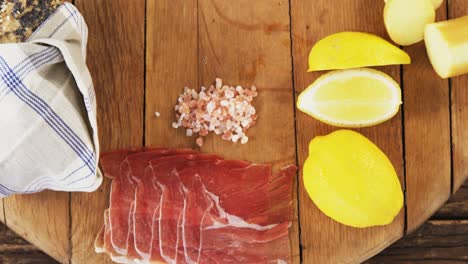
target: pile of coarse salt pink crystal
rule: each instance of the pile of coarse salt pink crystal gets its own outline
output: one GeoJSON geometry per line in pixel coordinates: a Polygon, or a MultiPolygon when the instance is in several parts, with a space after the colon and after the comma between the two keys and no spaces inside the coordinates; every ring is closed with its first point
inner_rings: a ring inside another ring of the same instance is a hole
{"type": "Polygon", "coordinates": [[[176,120],[172,125],[175,128],[182,127],[186,129],[186,135],[191,136],[198,134],[196,144],[201,147],[203,144],[203,137],[208,135],[209,132],[213,132],[217,135],[221,135],[223,140],[231,141],[235,143],[239,141],[243,144],[247,143],[249,139],[246,134],[247,130],[256,123],[257,117],[256,111],[252,103],[253,99],[257,96],[257,90],[254,85],[250,89],[239,86],[234,87],[223,84],[221,79],[217,78],[215,84],[208,88],[204,87],[198,92],[185,86],[183,94],[179,96],[177,105],[175,106],[176,120]]]}

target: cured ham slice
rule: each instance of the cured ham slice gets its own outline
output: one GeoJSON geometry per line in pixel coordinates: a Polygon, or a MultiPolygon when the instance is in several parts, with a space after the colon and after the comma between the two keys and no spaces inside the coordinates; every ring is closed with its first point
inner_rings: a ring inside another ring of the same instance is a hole
{"type": "Polygon", "coordinates": [[[148,161],[154,158],[183,153],[193,153],[193,150],[188,149],[172,150],[164,148],[147,148],[143,149],[133,149],[118,151],[103,155],[101,159],[103,170],[107,169],[105,176],[113,179],[111,186],[111,195],[109,213],[109,232],[105,233],[110,237],[111,242],[108,247],[112,246],[115,251],[121,255],[127,255],[133,258],[140,258],[140,254],[135,247],[136,240],[134,238],[133,214],[135,210],[135,194],[138,183],[142,175],[142,168],[148,165],[148,161]],[[119,166],[114,164],[120,164],[119,166]]]}
{"type": "Polygon", "coordinates": [[[196,155],[189,154],[185,155],[178,155],[168,156],[150,161],[150,167],[155,184],[161,193],[159,209],[154,212],[153,217],[153,238],[160,238],[152,240],[151,262],[162,261],[169,263],[177,262],[177,247],[183,242],[180,239],[182,216],[186,206],[185,190],[187,188],[181,183],[178,171],[189,163],[194,164],[205,160],[209,160],[213,161],[221,158],[216,155],[208,155],[200,154],[196,155]]]}
{"type": "Polygon", "coordinates": [[[292,184],[296,169],[295,165],[286,167],[276,173],[272,172],[271,164],[252,164],[244,161],[224,160],[216,155],[202,154],[186,149],[149,149],[145,148],[119,151],[103,155],[101,159],[104,174],[113,180],[111,187],[110,207],[105,213],[104,226],[99,233],[95,242],[96,252],[108,254],[115,262],[124,263],[289,263],[291,258],[288,230],[291,224],[292,208],[292,184]]]}
{"type": "Polygon", "coordinates": [[[110,192],[109,224],[105,233],[110,236],[110,244],[116,252],[122,255],[127,255],[128,242],[129,221],[128,223],[132,205],[134,202],[134,196],[136,184],[132,179],[130,172],[129,165],[125,158],[128,156],[137,153],[142,150],[123,150],[103,155],[101,158],[101,164],[106,177],[113,179],[110,192]]]}
{"type": "MultiPolygon", "coordinates": [[[[144,260],[149,260],[151,253],[151,243],[147,242],[153,240],[153,230],[152,226],[154,214],[159,207],[161,195],[161,191],[157,185],[153,176],[152,170],[149,166],[149,162],[153,159],[174,155],[182,155],[194,153],[194,151],[190,149],[175,150],[177,151],[166,150],[162,152],[160,151],[149,151],[129,156],[127,160],[130,165],[133,180],[138,183],[135,190],[135,209],[132,214],[132,223],[130,224],[130,228],[133,232],[128,235],[135,237],[133,246],[135,250],[144,260]]],[[[130,243],[128,247],[133,247],[130,243]]]]}

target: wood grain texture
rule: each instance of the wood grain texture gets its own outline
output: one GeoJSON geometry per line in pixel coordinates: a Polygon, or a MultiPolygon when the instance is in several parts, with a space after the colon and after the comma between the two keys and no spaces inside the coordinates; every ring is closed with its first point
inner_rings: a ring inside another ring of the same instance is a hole
{"type": "Polygon", "coordinates": [[[51,257],[40,251],[37,247],[32,245],[20,237],[4,225],[0,223],[0,263],[5,264],[54,264],[58,262],[54,261],[51,257]]]}
{"type": "Polygon", "coordinates": [[[468,180],[460,188],[450,199],[441,209],[436,212],[432,219],[446,219],[444,220],[453,219],[468,219],[468,180]]]}
{"type": "MultiPolygon", "coordinates": [[[[403,49],[411,56],[412,63],[403,67],[403,92],[405,151],[407,226],[408,233],[414,230],[427,220],[437,210],[447,201],[451,193],[450,122],[450,105],[448,80],[441,79],[435,72],[427,56],[424,41],[403,49]]],[[[437,11],[437,20],[446,20],[446,8],[443,4],[437,11]]]]}
{"type": "MultiPolygon", "coordinates": [[[[453,170],[453,190],[456,191],[464,182],[468,177],[468,98],[468,75],[463,75],[452,79],[451,84],[451,95],[452,133],[452,148],[453,170]]],[[[464,0],[449,0],[449,10],[448,14],[450,19],[464,16],[468,14],[468,2],[464,0]]]]}
{"type": "MultiPolygon", "coordinates": [[[[385,37],[386,35],[382,18],[384,2],[371,0],[353,1],[341,0],[333,1],[333,6],[327,0],[309,1],[292,0],[292,24],[295,86],[298,94],[323,73],[307,73],[308,55],[314,43],[327,35],[343,31],[363,31],[373,33],[385,37]],[[367,10],[364,14],[362,10],[367,10]]],[[[302,251],[304,263],[357,263],[372,256],[402,236],[404,224],[404,210],[401,211],[392,224],[384,227],[378,227],[359,229],[344,226],[330,219],[321,212],[309,198],[303,186],[302,177],[300,177],[299,195],[302,251]]],[[[359,130],[384,151],[392,162],[400,178],[400,183],[404,184],[402,154],[401,115],[399,114],[391,120],[378,126],[359,130]]],[[[315,136],[328,134],[336,129],[319,122],[311,117],[297,111],[298,146],[299,164],[303,164],[308,155],[308,143],[315,136]]],[[[396,81],[400,81],[399,66],[380,68],[392,76],[396,81]]]]}
{"type": "MultiPolygon", "coordinates": [[[[247,145],[234,145],[213,136],[209,137],[201,151],[219,153],[227,158],[244,159],[256,162],[272,162],[276,167],[296,162],[296,139],[299,165],[306,159],[308,142],[315,136],[326,134],[336,129],[320,123],[300,112],[294,117],[294,97],[323,73],[306,73],[308,52],[315,42],[329,34],[347,30],[365,31],[387,37],[382,20],[383,1],[367,0],[304,1],[294,0],[267,0],[248,1],[196,0],[146,0],[146,15],[144,10],[145,0],[124,1],[76,0],[76,4],[85,17],[90,30],[88,61],[94,80],[98,103],[100,135],[102,151],[144,144],[171,147],[195,147],[194,138],[186,137],[183,130],[170,127],[174,117],[173,107],[184,86],[195,88],[212,83],[217,76],[229,84],[257,85],[261,93],[254,102],[260,114],[259,123],[249,131],[250,140],[247,145]],[[145,14],[146,18],[146,58],[145,53],[145,14]],[[146,94],[143,88],[146,73],[146,94]],[[295,139],[295,119],[298,133],[295,139]],[[289,11],[292,16],[291,33],[289,11]],[[292,55],[290,33],[293,38],[292,55]]],[[[407,178],[410,182],[406,193],[419,188],[426,190],[426,196],[419,196],[422,202],[430,196],[439,204],[447,194],[450,149],[448,103],[451,99],[453,186],[455,191],[468,175],[468,101],[468,76],[453,78],[450,92],[445,81],[435,78],[424,54],[422,44],[406,49],[413,58],[413,65],[404,67],[403,75],[405,103],[404,108],[407,178]],[[443,191],[435,191],[436,186],[443,191]]],[[[93,247],[95,235],[103,223],[102,213],[108,205],[109,183],[107,179],[97,192],[90,194],[63,194],[48,192],[32,196],[15,197],[4,200],[8,225],[62,263],[111,263],[107,256],[95,254],[93,247]],[[33,233],[30,226],[39,226],[33,233]]],[[[310,200],[299,181],[299,202],[295,198],[295,219],[291,234],[294,263],[299,263],[302,250],[302,263],[316,263],[359,262],[371,256],[403,235],[404,209],[390,226],[365,229],[348,228],[333,221],[322,214],[310,200]],[[302,248],[299,243],[299,219],[301,223],[302,248]]],[[[423,260],[428,263],[465,263],[468,237],[468,187],[466,183],[449,201],[430,222],[368,263],[412,263],[423,260]],[[440,221],[435,219],[457,219],[461,221],[440,221]]],[[[388,155],[404,186],[402,118],[401,113],[390,121],[376,127],[359,130],[373,141],[388,155]]],[[[12,233],[5,235],[8,241],[2,240],[3,231],[0,227],[0,263],[57,263],[41,255],[36,248],[17,242],[12,233]]],[[[468,3],[462,0],[449,0],[449,18],[468,14],[468,3]]],[[[408,209],[420,220],[408,221],[412,229],[425,217],[424,206],[413,205],[419,193],[414,195],[408,209]]],[[[378,68],[400,81],[400,66],[378,68]]],[[[440,19],[445,15],[442,7],[439,11],[440,19]]]]}
{"type": "Polygon", "coordinates": [[[178,96],[186,85],[194,88],[198,86],[197,11],[197,0],[148,0],[147,5],[147,45],[146,68],[146,118],[145,135],[146,145],[173,147],[190,147],[195,146],[194,139],[186,137],[182,129],[175,130],[171,125],[175,118],[174,109],[178,96]],[[155,116],[155,112],[160,112],[160,117],[155,116]]]}
{"type": "MultiPolygon", "coordinates": [[[[171,125],[175,118],[173,108],[178,97],[185,86],[198,89],[202,85],[208,86],[213,83],[216,77],[222,77],[227,84],[248,86],[256,84],[261,93],[254,103],[261,115],[259,122],[248,133],[250,139],[247,145],[234,144],[222,141],[219,137],[208,136],[202,151],[206,152],[214,152],[232,159],[243,159],[255,162],[271,162],[278,168],[286,164],[295,163],[294,118],[292,100],[291,56],[290,51],[288,1],[277,1],[273,6],[270,1],[257,1],[254,9],[250,2],[244,0],[235,2],[217,1],[195,1],[148,1],[147,26],[147,81],[146,144],[173,147],[195,147],[195,138],[186,137],[183,129],[174,130],[171,125]],[[154,112],[161,112],[160,118],[155,116],[154,112]],[[182,16],[173,10],[181,10],[182,16]]],[[[299,259],[298,233],[297,224],[292,229],[292,238],[295,259],[299,259]]]]}
{"type": "Polygon", "coordinates": [[[405,264],[421,263],[428,264],[456,264],[467,263],[468,259],[468,220],[453,220],[449,221],[439,220],[431,220],[416,231],[403,239],[399,241],[383,252],[366,263],[405,264]]]}
{"type": "MultiPolygon", "coordinates": [[[[128,1],[124,0],[105,1],[85,0],[76,0],[75,3],[84,16],[89,26],[88,65],[93,76],[98,108],[98,123],[100,136],[101,150],[105,151],[128,147],[141,146],[143,139],[144,78],[144,32],[145,0],[128,1]]],[[[94,240],[103,223],[103,211],[108,207],[109,181],[106,179],[98,191],[91,193],[72,193],[71,198],[71,260],[72,264],[103,263],[112,263],[108,257],[94,252],[94,240]]]]}
{"type": "Polygon", "coordinates": [[[50,191],[45,191],[40,193],[29,195],[16,195],[4,199],[5,210],[8,227],[29,242],[37,246],[46,253],[61,263],[68,263],[69,239],[68,241],[69,223],[69,194],[50,191]]]}
{"type": "Polygon", "coordinates": [[[0,222],[5,223],[4,205],[4,201],[3,198],[0,198],[0,222]]]}
{"type": "MultiPolygon", "coordinates": [[[[288,164],[296,164],[295,133],[291,54],[289,24],[289,2],[285,0],[256,0],[254,6],[250,0],[225,1],[221,0],[200,0],[199,5],[198,17],[199,31],[199,86],[207,86],[214,83],[216,77],[221,77],[226,84],[247,87],[255,84],[259,91],[259,95],[253,102],[259,116],[257,124],[248,131],[249,142],[243,145],[221,140],[219,136],[213,136],[208,137],[201,151],[218,153],[229,159],[241,159],[259,163],[272,163],[274,171],[288,164]]],[[[299,236],[297,220],[297,213],[295,213],[290,235],[294,263],[298,263],[300,259],[299,252],[299,236]]],[[[293,199],[296,200],[296,192],[293,199]]]]}

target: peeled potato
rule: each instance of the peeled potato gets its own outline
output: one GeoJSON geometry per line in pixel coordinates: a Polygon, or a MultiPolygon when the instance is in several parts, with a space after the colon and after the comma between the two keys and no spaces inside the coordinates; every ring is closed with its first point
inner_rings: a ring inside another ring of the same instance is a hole
{"type": "Polygon", "coordinates": [[[427,25],[425,29],[425,41],[428,55],[433,66],[437,73],[443,78],[448,78],[463,74],[468,73],[468,16],[460,18],[427,25]]]}
{"type": "Polygon", "coordinates": [[[436,15],[431,0],[388,0],[385,6],[384,13],[384,20],[387,31],[391,39],[395,42],[403,46],[411,45],[424,39],[424,31],[426,24],[434,23],[436,15]]]}
{"type": "Polygon", "coordinates": [[[444,0],[432,0],[433,5],[435,9],[437,9],[442,5],[443,1],[444,0]]]}
{"type": "MultiPolygon", "coordinates": [[[[444,0],[431,0],[433,5],[435,9],[437,9],[442,5],[443,1],[444,0]]],[[[388,0],[384,0],[386,4],[388,1],[388,0]]]]}

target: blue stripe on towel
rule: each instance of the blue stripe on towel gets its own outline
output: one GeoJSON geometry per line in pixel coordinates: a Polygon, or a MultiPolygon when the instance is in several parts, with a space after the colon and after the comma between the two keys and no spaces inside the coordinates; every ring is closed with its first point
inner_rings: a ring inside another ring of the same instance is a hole
{"type": "MultiPolygon", "coordinates": [[[[13,69],[14,72],[17,72],[17,76],[20,80],[24,80],[24,79],[31,71],[40,67],[54,60],[61,55],[60,51],[54,47],[51,49],[47,49],[40,53],[36,53],[32,59],[26,60],[19,64],[17,66],[21,66],[20,69],[13,69]],[[41,56],[35,56],[39,54],[41,56]],[[20,65],[24,62],[26,62],[22,65],[20,65]]],[[[6,82],[0,88],[1,89],[5,88],[4,91],[0,90],[0,103],[4,97],[12,91],[8,88],[6,82]]]]}
{"type": "Polygon", "coordinates": [[[58,26],[57,27],[48,37],[49,38],[50,38],[56,34],[70,19],[71,18],[73,17],[76,12],[77,14],[77,10],[76,9],[72,11],[74,12],[72,13],[58,26]]]}
{"type": "Polygon", "coordinates": [[[25,87],[21,80],[18,79],[15,74],[2,57],[0,57],[0,70],[3,74],[2,77],[12,91],[16,95],[42,117],[47,124],[64,140],[85,163],[91,172],[95,173],[95,160],[94,153],[88,149],[82,141],[59,116],[40,98],[25,87]]]}

